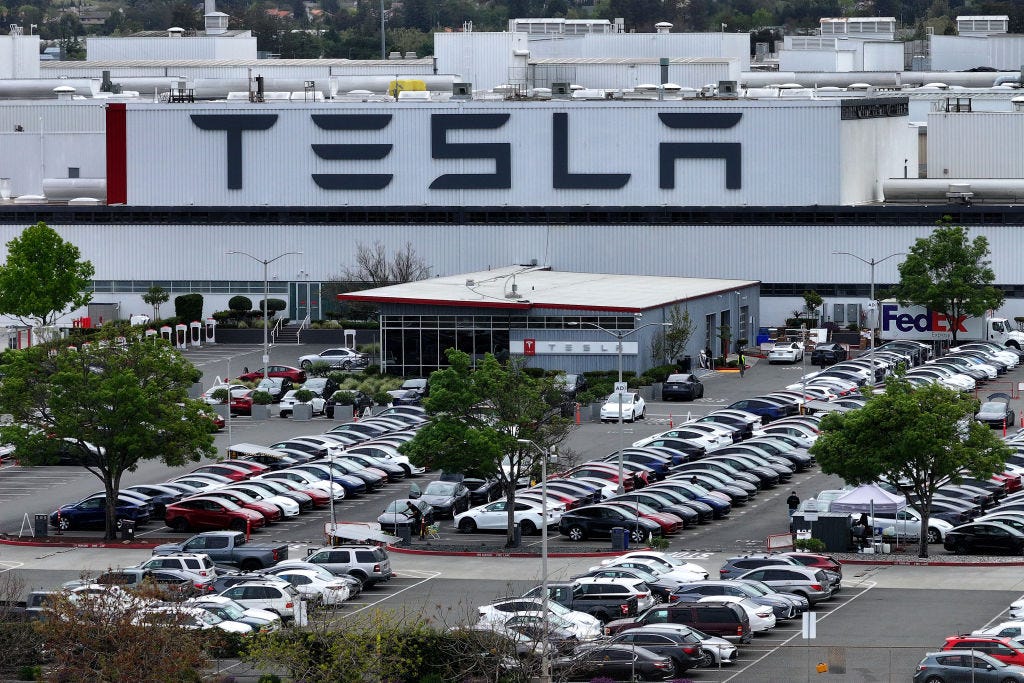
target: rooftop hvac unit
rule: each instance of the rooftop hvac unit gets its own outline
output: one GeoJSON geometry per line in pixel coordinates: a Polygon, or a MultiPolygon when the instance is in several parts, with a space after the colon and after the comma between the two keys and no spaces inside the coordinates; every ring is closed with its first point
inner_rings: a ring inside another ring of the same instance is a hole
{"type": "Polygon", "coordinates": [[[552,98],[567,98],[570,96],[571,92],[570,84],[566,82],[551,83],[551,94],[552,98]]]}
{"type": "Polygon", "coordinates": [[[467,82],[454,82],[452,85],[452,99],[468,99],[472,97],[472,84],[467,82]]]}
{"type": "Polygon", "coordinates": [[[737,81],[729,80],[718,82],[718,95],[721,97],[736,97],[738,93],[737,81]]]}

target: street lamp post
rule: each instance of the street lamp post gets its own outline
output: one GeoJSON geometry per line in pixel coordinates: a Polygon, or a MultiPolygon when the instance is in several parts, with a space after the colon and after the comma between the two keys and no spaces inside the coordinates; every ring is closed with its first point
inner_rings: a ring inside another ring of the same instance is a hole
{"type": "Polygon", "coordinates": [[[518,443],[531,446],[541,455],[542,501],[541,547],[542,597],[542,612],[544,616],[541,649],[541,671],[538,679],[540,683],[551,683],[548,653],[548,613],[549,605],[547,560],[548,562],[548,519],[547,496],[547,462],[550,454],[535,442],[527,439],[517,439],[518,443]]]}
{"type": "MultiPolygon", "coordinates": [[[[623,382],[623,339],[628,336],[650,326],[658,326],[669,327],[673,324],[669,322],[654,322],[645,324],[629,330],[609,330],[595,323],[583,322],[567,322],[569,326],[585,325],[602,331],[616,338],[617,344],[618,389],[620,389],[623,382]]],[[[618,452],[618,478],[617,493],[621,495],[625,492],[624,479],[623,445],[624,433],[623,420],[622,397],[623,391],[616,391],[619,405],[618,416],[619,445],[618,452]]],[[[642,313],[635,314],[636,319],[641,319],[642,313]]]]}
{"type": "Polygon", "coordinates": [[[244,255],[263,265],[263,281],[264,285],[263,308],[263,357],[262,355],[264,381],[268,378],[269,366],[268,319],[268,300],[269,292],[268,265],[288,255],[300,255],[304,252],[286,252],[269,259],[260,259],[247,252],[231,250],[225,253],[229,255],[244,255]]]}
{"type": "Polygon", "coordinates": [[[906,252],[896,252],[879,259],[872,258],[866,259],[853,253],[842,251],[833,252],[834,255],[845,255],[850,256],[870,266],[870,309],[872,314],[871,323],[871,331],[869,343],[870,380],[870,385],[873,389],[875,385],[876,370],[874,353],[875,349],[875,329],[877,318],[878,307],[875,298],[875,266],[893,257],[906,254],[906,252]]]}

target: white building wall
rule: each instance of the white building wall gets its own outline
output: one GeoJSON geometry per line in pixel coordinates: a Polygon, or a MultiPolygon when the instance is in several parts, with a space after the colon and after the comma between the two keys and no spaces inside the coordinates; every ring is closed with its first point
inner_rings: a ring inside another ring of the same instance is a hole
{"type": "Polygon", "coordinates": [[[935,71],[958,71],[973,68],[979,66],[989,66],[990,57],[988,43],[988,38],[938,35],[930,35],[931,70],[935,71]]]}
{"type": "MultiPolygon", "coordinates": [[[[568,71],[576,74],[571,83],[597,89],[630,89],[642,84],[661,84],[661,65],[649,61],[642,63],[613,63],[605,62],[550,64],[550,60],[544,64],[535,66],[534,84],[539,87],[548,87],[551,73],[568,71]]],[[[669,65],[668,82],[687,88],[698,89],[708,84],[726,80],[739,80],[740,73],[738,65],[734,60],[716,62],[698,61],[687,63],[674,63],[669,65]]]]}
{"type": "Polygon", "coordinates": [[[904,44],[900,42],[865,42],[862,46],[862,64],[859,70],[866,71],[904,71],[904,44]]]}
{"type": "Polygon", "coordinates": [[[1024,178],[1024,156],[1010,151],[1024,138],[1024,112],[988,112],[954,113],[934,112],[928,115],[927,164],[929,178],[1024,178]]]}
{"type": "Polygon", "coordinates": [[[992,67],[1000,70],[1011,71],[1019,71],[1024,63],[1024,36],[1018,34],[1014,35],[1004,35],[990,36],[987,40],[992,67]]]}
{"type": "Polygon", "coordinates": [[[918,163],[918,148],[917,131],[909,126],[907,119],[899,118],[887,118],[871,126],[871,120],[844,120],[840,130],[841,156],[837,158],[842,168],[841,203],[846,204],[864,203],[863,197],[870,196],[874,202],[883,200],[882,184],[886,177],[902,177],[902,168],[916,170],[918,163]],[[881,176],[873,169],[888,169],[889,175],[881,176]]]}
{"type": "Polygon", "coordinates": [[[517,64],[513,53],[530,49],[526,33],[468,32],[434,33],[434,47],[438,71],[445,74],[460,74],[466,82],[472,83],[474,90],[488,90],[500,85],[509,83],[512,79],[512,68],[517,64]]]}
{"type": "Polygon", "coordinates": [[[829,49],[815,50],[798,49],[800,50],[784,50],[779,52],[779,59],[780,71],[807,72],[847,72],[851,70],[852,61],[848,53],[844,60],[843,55],[847,53],[829,49]]]}
{"type": "Polygon", "coordinates": [[[16,133],[3,130],[0,134],[0,149],[4,150],[0,158],[0,177],[10,177],[12,195],[43,194],[42,178],[68,178],[68,167],[78,167],[82,178],[106,178],[105,134],[99,133],[16,133]]]}
{"type": "Polygon", "coordinates": [[[0,78],[4,79],[19,78],[39,78],[40,37],[36,35],[0,35],[0,78]]]}
{"type": "Polygon", "coordinates": [[[532,58],[572,57],[614,58],[649,57],[653,58],[708,57],[720,57],[738,60],[742,72],[750,69],[750,39],[748,33],[626,33],[622,34],[590,34],[569,39],[538,39],[530,41],[529,46],[532,58]]]}
{"type": "Polygon", "coordinates": [[[229,36],[169,37],[107,37],[95,36],[86,39],[87,61],[132,60],[231,59],[256,59],[256,37],[229,36]]]}
{"type": "MultiPolygon", "coordinates": [[[[369,104],[289,106],[263,105],[256,111],[246,104],[164,105],[128,105],[128,189],[130,205],[240,205],[467,206],[663,205],[708,206],[840,204],[871,201],[874,196],[840,192],[840,162],[826,154],[807,155],[808,143],[839,145],[839,100],[771,100],[704,100],[621,102],[452,102],[394,106],[369,104]],[[496,173],[493,157],[440,157],[431,137],[432,115],[482,114],[508,118],[488,119],[497,129],[451,129],[444,144],[473,143],[508,145],[511,162],[508,188],[430,189],[446,173],[492,179],[496,173]],[[200,130],[190,116],[241,114],[277,116],[266,130],[249,130],[242,135],[242,188],[229,190],[226,133],[200,130]],[[659,158],[662,143],[720,143],[740,146],[741,188],[726,189],[726,163],[720,158],[679,159],[674,163],[675,187],[664,187],[659,158]],[[567,113],[570,173],[629,174],[619,189],[570,189],[554,187],[552,143],[556,113],[567,113]],[[311,153],[309,144],[383,144],[391,145],[384,160],[326,161],[311,153]],[[393,117],[382,130],[332,131],[317,127],[311,114],[381,114],[393,117]],[[325,190],[318,186],[312,175],[340,173],[392,175],[382,189],[325,190]],[[659,114],[687,113],[709,117],[741,115],[724,128],[670,128],[661,120],[659,114]],[[760,178],[760,172],[777,164],[788,172],[760,178]],[[797,168],[801,182],[792,182],[797,168]]],[[[875,175],[895,175],[897,168],[877,168],[875,175]]],[[[872,118],[865,125],[880,125],[872,118]]]]}

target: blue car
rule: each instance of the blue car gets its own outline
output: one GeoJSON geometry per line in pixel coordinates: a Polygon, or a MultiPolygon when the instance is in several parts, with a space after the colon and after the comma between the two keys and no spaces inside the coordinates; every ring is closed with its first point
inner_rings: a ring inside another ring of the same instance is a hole
{"type": "MultiPolygon", "coordinates": [[[[50,525],[63,531],[67,530],[85,528],[100,528],[104,527],[106,514],[105,499],[101,496],[94,496],[75,503],[62,506],[50,514],[49,519],[50,525]]],[[[151,513],[148,505],[141,505],[126,498],[119,498],[116,513],[117,520],[130,520],[138,524],[144,524],[150,520],[151,513]]]]}
{"type": "Polygon", "coordinates": [[[738,401],[728,406],[729,409],[742,410],[762,417],[762,424],[766,424],[773,420],[783,418],[789,413],[785,407],[777,403],[763,399],[757,398],[751,398],[738,401]]]}

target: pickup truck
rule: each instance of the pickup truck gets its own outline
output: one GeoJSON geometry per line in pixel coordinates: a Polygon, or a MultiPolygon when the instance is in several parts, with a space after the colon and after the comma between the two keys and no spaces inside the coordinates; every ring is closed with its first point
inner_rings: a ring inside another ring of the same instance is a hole
{"type": "Polygon", "coordinates": [[[208,555],[214,563],[238,566],[241,570],[251,571],[270,567],[281,561],[288,559],[288,545],[255,544],[247,542],[245,532],[229,531],[212,531],[198,534],[180,543],[163,544],[153,548],[153,555],[170,555],[180,553],[202,553],[208,555]]]}
{"type": "MultiPolygon", "coordinates": [[[[548,582],[548,600],[558,603],[569,609],[590,614],[605,623],[611,620],[635,616],[638,612],[638,598],[634,595],[627,595],[606,592],[604,584],[597,583],[562,582],[548,582]]],[[[526,593],[524,597],[542,597],[543,586],[537,586],[526,593]]]]}

